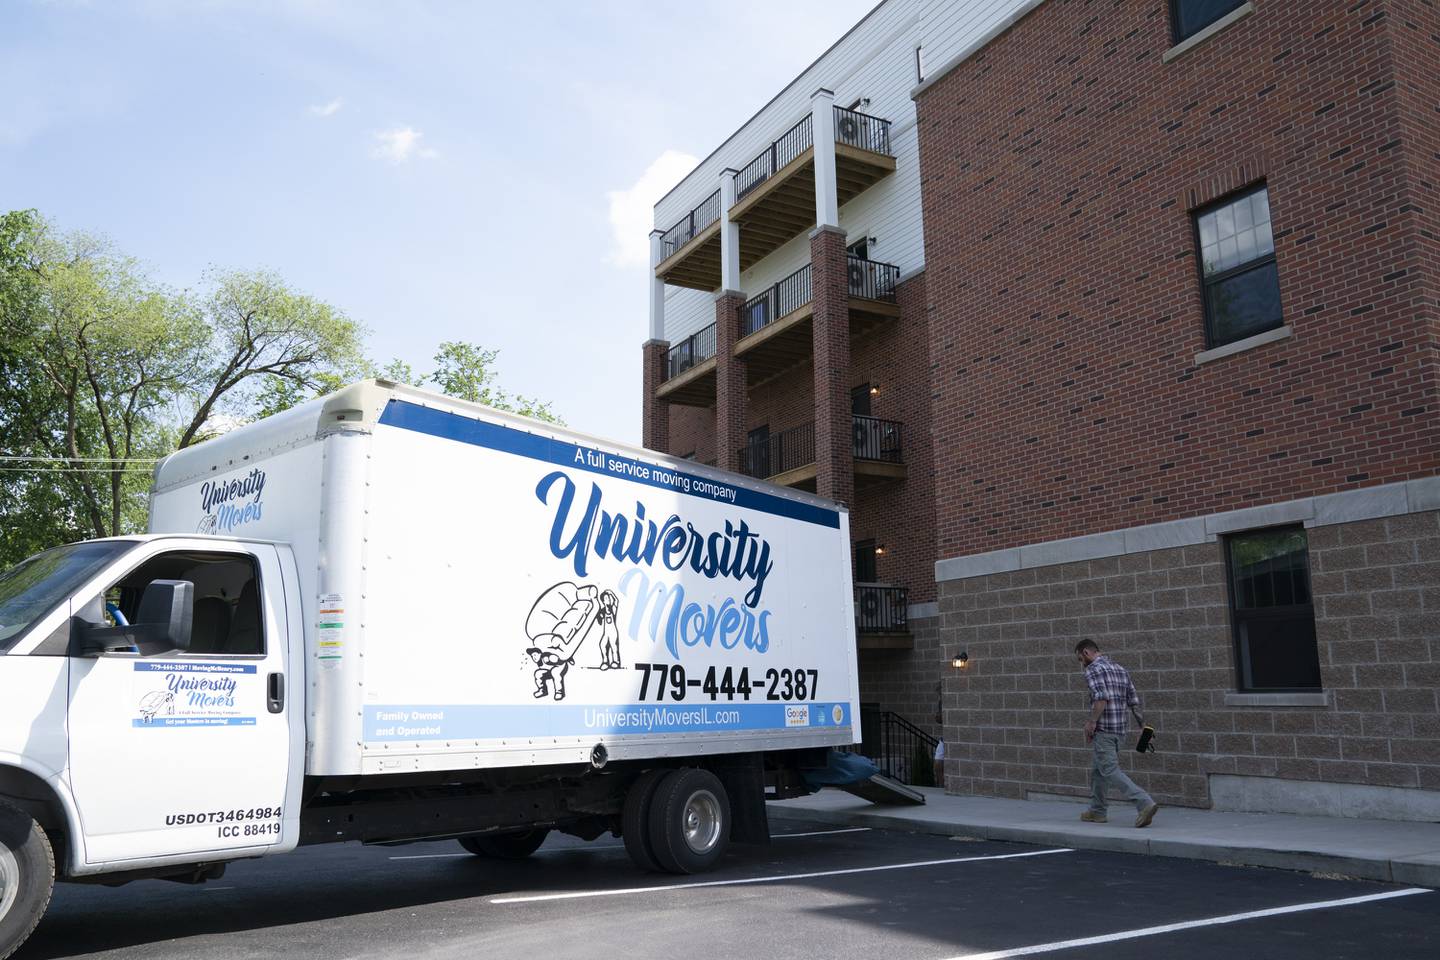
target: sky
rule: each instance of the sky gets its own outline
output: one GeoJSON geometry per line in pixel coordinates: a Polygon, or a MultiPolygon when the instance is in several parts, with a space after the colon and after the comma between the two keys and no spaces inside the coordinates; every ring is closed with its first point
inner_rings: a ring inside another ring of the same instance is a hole
{"type": "Polygon", "coordinates": [[[423,373],[440,342],[460,338],[497,350],[501,388],[549,401],[574,429],[637,444],[641,434],[641,345],[648,335],[648,255],[653,203],[864,15],[876,0],[612,0],[592,3],[388,2],[369,0],[0,0],[0,209],[36,208],[60,228],[105,235],[168,286],[195,289],[208,268],[275,270],[297,289],[334,304],[370,329],[369,352],[380,364],[397,357],[423,373]]]}

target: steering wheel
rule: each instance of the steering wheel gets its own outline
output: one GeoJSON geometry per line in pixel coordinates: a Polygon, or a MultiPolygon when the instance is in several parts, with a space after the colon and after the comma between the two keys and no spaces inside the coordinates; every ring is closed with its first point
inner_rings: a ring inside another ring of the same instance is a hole
{"type": "Polygon", "coordinates": [[[128,620],[118,606],[111,602],[105,602],[105,610],[114,620],[117,626],[129,626],[128,620]]]}

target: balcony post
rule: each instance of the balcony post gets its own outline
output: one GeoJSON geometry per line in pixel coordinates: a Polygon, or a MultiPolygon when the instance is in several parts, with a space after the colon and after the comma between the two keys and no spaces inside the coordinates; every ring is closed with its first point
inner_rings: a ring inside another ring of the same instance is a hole
{"type": "Polygon", "coordinates": [[[837,226],[820,226],[810,234],[813,317],[813,363],[816,469],[816,487],[818,495],[849,504],[853,502],[854,478],[853,473],[854,431],[850,401],[851,372],[848,281],[847,277],[846,234],[837,226]]]}
{"type": "Polygon", "coordinates": [[[717,465],[720,469],[738,471],[740,467],[740,448],[744,441],[746,418],[746,374],[743,360],[735,355],[734,346],[742,332],[744,295],[736,289],[723,289],[715,295],[716,333],[716,423],[717,465]]]}
{"type": "Polygon", "coordinates": [[[643,346],[643,368],[642,372],[643,394],[643,420],[642,425],[643,445],[647,448],[669,453],[669,423],[670,403],[656,396],[656,391],[666,378],[666,368],[669,344],[662,339],[651,338],[643,346]]]}
{"type": "Polygon", "coordinates": [[[740,290],[739,265],[739,225],[730,221],[729,211],[736,201],[735,177],[738,171],[727,167],[720,173],[720,229],[721,251],[721,289],[726,290],[740,290]]]}
{"type": "Polygon", "coordinates": [[[839,227],[835,150],[834,107],[834,95],[832,91],[822,88],[812,94],[812,131],[814,155],[816,218],[817,227],[839,227]]]}
{"type": "Polygon", "coordinates": [[[665,305],[665,282],[655,274],[655,268],[661,260],[663,231],[656,229],[650,233],[651,268],[649,280],[650,288],[649,311],[649,336],[652,341],[663,341],[665,337],[664,323],[665,305]]]}

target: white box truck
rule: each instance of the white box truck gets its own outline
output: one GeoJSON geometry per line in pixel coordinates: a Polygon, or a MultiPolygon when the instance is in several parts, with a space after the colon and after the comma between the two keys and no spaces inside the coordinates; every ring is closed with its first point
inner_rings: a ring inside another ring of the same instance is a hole
{"type": "Polygon", "coordinates": [[[220,875],[226,862],[337,840],[384,844],[452,837],[476,855],[510,859],[531,854],[552,828],[585,838],[618,833],[639,867],[675,873],[706,869],[730,841],[767,841],[764,799],[808,793],[799,771],[823,764],[827,748],[858,742],[858,689],[846,510],[813,496],[383,381],[367,381],[169,456],[155,468],[149,535],[73,543],[23,561],[0,578],[0,956],[8,955],[36,926],[56,879],[113,883],[145,877],[197,882],[220,875]]]}

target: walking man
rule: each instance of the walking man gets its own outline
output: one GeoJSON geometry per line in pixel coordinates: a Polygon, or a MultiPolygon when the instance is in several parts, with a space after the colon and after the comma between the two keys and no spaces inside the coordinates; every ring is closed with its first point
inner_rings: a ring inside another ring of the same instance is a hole
{"type": "Polygon", "coordinates": [[[1083,667],[1091,697],[1091,707],[1085,727],[1086,741],[1092,744],[1093,754],[1090,778],[1092,793],[1090,808],[1081,814],[1081,820],[1096,823],[1107,823],[1106,787],[1112,783],[1123,792],[1125,799],[1134,803],[1137,809],[1136,828],[1149,826],[1158,809],[1158,804],[1120,769],[1118,759],[1119,743],[1126,733],[1128,721],[1127,711],[1133,711],[1140,721],[1140,699],[1126,669],[1103,655],[1094,641],[1086,638],[1075,646],[1076,658],[1083,667]]]}

